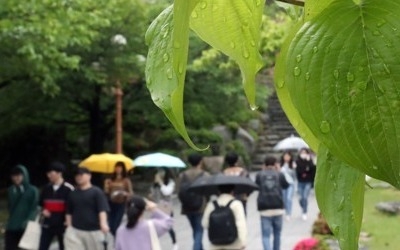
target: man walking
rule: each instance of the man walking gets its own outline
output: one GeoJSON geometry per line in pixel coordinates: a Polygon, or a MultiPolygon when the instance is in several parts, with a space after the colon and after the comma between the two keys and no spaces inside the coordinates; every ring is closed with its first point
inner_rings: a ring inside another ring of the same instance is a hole
{"type": "Polygon", "coordinates": [[[19,249],[18,246],[20,240],[23,234],[29,220],[34,220],[37,212],[38,198],[38,193],[37,188],[30,184],[29,174],[26,168],[22,165],[18,165],[11,170],[11,175],[12,185],[8,189],[8,207],[9,217],[6,225],[5,240],[5,250],[14,250],[19,249]]]}
{"type": "Polygon", "coordinates": [[[186,215],[192,228],[193,232],[193,238],[194,242],[193,246],[193,250],[203,250],[202,240],[203,236],[203,228],[201,223],[203,214],[206,204],[206,200],[203,196],[187,191],[188,188],[194,181],[203,176],[207,176],[209,174],[202,169],[202,156],[198,154],[192,154],[188,156],[188,160],[192,167],[184,172],[179,176],[179,198],[182,204],[182,214],[186,215]]]}
{"type": "Polygon", "coordinates": [[[44,218],[42,228],[39,250],[48,250],[53,239],[56,235],[60,250],[64,250],[64,245],[63,240],[65,228],[66,203],[67,203],[69,194],[74,188],[72,185],[64,181],[63,176],[65,169],[64,165],[59,162],[52,162],[47,171],[47,176],[49,180],[49,184],[44,187],[41,194],[39,202],[42,209],[42,214],[44,218]]]}
{"type": "Polygon", "coordinates": [[[267,157],[265,160],[265,164],[262,171],[257,174],[256,179],[256,183],[259,185],[260,189],[257,201],[258,210],[260,211],[261,219],[261,224],[262,238],[264,250],[280,250],[280,240],[283,221],[284,207],[282,190],[288,187],[289,185],[284,176],[278,169],[277,159],[273,157],[267,157]],[[273,232],[273,249],[271,247],[270,237],[273,232]]]}
{"type": "Polygon", "coordinates": [[[100,188],[96,187],[91,184],[91,172],[86,168],[79,168],[75,175],[75,180],[78,188],[70,193],[67,205],[66,223],[68,227],[65,237],[65,249],[84,250],[104,250],[107,244],[108,249],[112,249],[111,242],[107,240],[107,233],[109,232],[109,228],[107,220],[107,214],[109,208],[106,196],[100,188]]]}

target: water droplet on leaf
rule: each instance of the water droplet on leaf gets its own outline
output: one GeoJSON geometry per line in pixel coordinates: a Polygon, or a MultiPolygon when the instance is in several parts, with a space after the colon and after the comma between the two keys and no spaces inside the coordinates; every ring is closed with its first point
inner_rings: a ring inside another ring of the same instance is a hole
{"type": "Polygon", "coordinates": [[[376,26],[379,28],[383,26],[385,23],[386,25],[386,20],[383,19],[379,21],[376,26]]]}
{"type": "Polygon", "coordinates": [[[305,75],[305,79],[308,80],[310,79],[310,74],[308,71],[305,75]]]}
{"type": "Polygon", "coordinates": [[[184,68],[182,63],[179,63],[178,67],[178,71],[181,75],[183,72],[183,68],[184,68]]]}
{"type": "Polygon", "coordinates": [[[169,55],[166,53],[164,53],[163,57],[163,61],[166,62],[168,62],[169,58],[169,55]]]}
{"type": "Polygon", "coordinates": [[[324,121],[321,122],[320,127],[321,132],[327,134],[325,133],[329,133],[331,128],[330,129],[330,124],[329,122],[324,120],[324,121]]]}
{"type": "Polygon", "coordinates": [[[248,59],[250,56],[249,52],[246,47],[245,49],[244,47],[243,52],[242,54],[245,59],[248,59]]]}
{"type": "Polygon", "coordinates": [[[230,46],[233,50],[236,46],[236,44],[234,42],[230,42],[230,46]]]}
{"type": "Polygon", "coordinates": [[[313,52],[316,53],[318,52],[318,47],[316,46],[313,47],[313,52]]]}
{"type": "Polygon", "coordinates": [[[193,11],[191,15],[191,17],[195,19],[198,18],[198,14],[197,11],[193,11]]]}
{"type": "Polygon", "coordinates": [[[338,69],[335,69],[333,72],[334,78],[337,79],[338,79],[340,74],[338,69]]]}
{"type": "Polygon", "coordinates": [[[336,235],[338,235],[340,232],[340,227],[337,225],[333,225],[332,228],[332,232],[336,235]]]}
{"type": "Polygon", "coordinates": [[[294,70],[293,74],[294,72],[294,76],[299,76],[301,73],[301,69],[299,67],[295,67],[294,70]]]}
{"type": "Polygon", "coordinates": [[[202,1],[200,4],[200,8],[203,9],[205,9],[207,6],[207,2],[206,1],[202,1]]]}
{"type": "Polygon", "coordinates": [[[302,55],[300,54],[296,56],[296,60],[298,63],[302,61],[302,55]]]}
{"type": "Polygon", "coordinates": [[[347,81],[349,82],[353,82],[354,80],[354,75],[350,72],[348,72],[347,75],[347,81]]]}
{"type": "Polygon", "coordinates": [[[375,30],[374,32],[373,30],[373,35],[376,36],[380,36],[381,34],[379,30],[375,30]]]}
{"type": "Polygon", "coordinates": [[[177,49],[181,48],[181,44],[177,41],[175,41],[174,44],[174,48],[177,49]]]}
{"type": "Polygon", "coordinates": [[[261,0],[256,0],[256,6],[260,6],[261,2],[261,0]]]}
{"type": "Polygon", "coordinates": [[[344,208],[345,202],[345,198],[343,195],[339,203],[337,210],[339,212],[343,210],[344,208]]]}
{"type": "Polygon", "coordinates": [[[256,44],[254,40],[251,40],[250,43],[251,46],[254,47],[256,46],[256,44]]]}
{"type": "Polygon", "coordinates": [[[357,85],[358,89],[362,90],[366,90],[367,86],[367,81],[361,81],[357,83],[357,85]]]}
{"type": "Polygon", "coordinates": [[[172,79],[173,77],[172,69],[170,67],[168,70],[167,68],[166,74],[168,79],[172,79]]]}
{"type": "Polygon", "coordinates": [[[285,81],[278,81],[277,84],[278,88],[283,88],[285,84],[285,81]]]}

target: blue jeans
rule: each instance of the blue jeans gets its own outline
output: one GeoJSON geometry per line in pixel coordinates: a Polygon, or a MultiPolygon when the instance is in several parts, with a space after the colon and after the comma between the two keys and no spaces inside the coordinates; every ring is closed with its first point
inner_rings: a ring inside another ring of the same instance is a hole
{"type": "Polygon", "coordinates": [[[194,242],[193,246],[193,250],[203,250],[202,242],[203,234],[203,228],[201,224],[202,217],[202,213],[188,213],[186,215],[189,221],[193,231],[193,238],[194,242]]]}
{"type": "Polygon", "coordinates": [[[282,215],[277,215],[279,216],[273,216],[269,217],[265,216],[261,216],[261,225],[262,239],[264,250],[280,250],[280,240],[283,222],[282,215]],[[273,235],[273,246],[271,249],[271,232],[273,235]]]}
{"type": "Polygon", "coordinates": [[[121,223],[125,210],[125,203],[115,203],[110,201],[109,203],[110,207],[110,211],[108,215],[108,220],[111,233],[115,236],[117,230],[121,223]]]}
{"type": "Polygon", "coordinates": [[[290,184],[287,189],[284,189],[283,192],[283,196],[285,208],[286,214],[290,216],[292,212],[292,203],[294,191],[294,185],[292,184],[290,184]]]}
{"type": "Polygon", "coordinates": [[[310,182],[298,182],[298,191],[300,200],[299,200],[302,210],[303,214],[306,214],[307,212],[308,202],[308,198],[312,187],[312,183],[310,182]]]}

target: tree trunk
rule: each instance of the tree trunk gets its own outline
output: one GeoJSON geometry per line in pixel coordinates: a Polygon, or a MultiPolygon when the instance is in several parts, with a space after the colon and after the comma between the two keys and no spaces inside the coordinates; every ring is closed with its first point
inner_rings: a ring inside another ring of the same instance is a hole
{"type": "Polygon", "coordinates": [[[101,93],[101,87],[97,85],[95,87],[95,94],[93,98],[91,107],[89,111],[89,118],[90,116],[89,125],[90,132],[89,139],[89,153],[92,154],[99,153],[103,153],[105,144],[107,131],[105,130],[106,124],[105,118],[102,114],[100,105],[101,93]]]}

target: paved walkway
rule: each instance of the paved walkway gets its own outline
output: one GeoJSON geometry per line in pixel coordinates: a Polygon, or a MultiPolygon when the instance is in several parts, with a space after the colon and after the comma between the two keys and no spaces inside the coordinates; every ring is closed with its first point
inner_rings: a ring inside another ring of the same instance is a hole
{"type": "MultiPolygon", "coordinates": [[[[301,239],[305,237],[309,237],[311,234],[312,225],[316,218],[319,211],[316,202],[314,194],[312,193],[309,199],[309,213],[307,222],[301,219],[301,211],[298,204],[297,195],[293,202],[293,218],[289,221],[284,221],[281,243],[281,250],[292,250],[295,244],[301,239]]],[[[263,250],[261,238],[261,230],[259,214],[256,207],[257,192],[255,192],[249,197],[248,206],[248,244],[246,248],[248,250],[263,250]]],[[[178,244],[180,250],[190,250],[192,246],[192,233],[191,228],[185,216],[180,215],[180,209],[177,203],[174,208],[175,218],[175,224],[174,228],[177,235],[178,244]]],[[[172,247],[170,236],[168,235],[163,236],[161,240],[163,250],[170,250],[172,247]]],[[[207,249],[206,240],[203,239],[205,249],[207,249]]],[[[204,236],[206,238],[206,232],[204,236]]]]}

